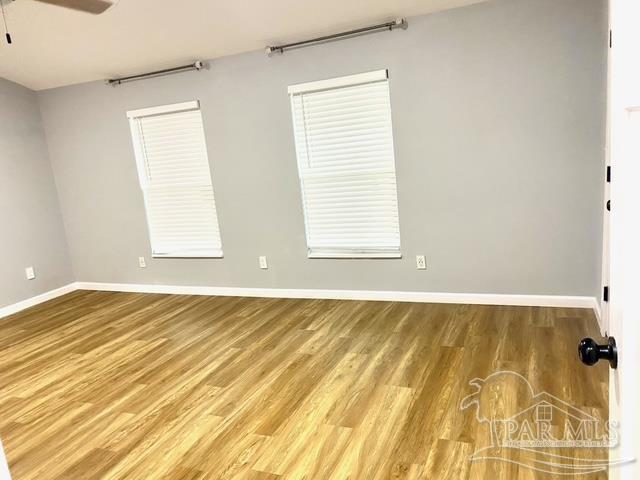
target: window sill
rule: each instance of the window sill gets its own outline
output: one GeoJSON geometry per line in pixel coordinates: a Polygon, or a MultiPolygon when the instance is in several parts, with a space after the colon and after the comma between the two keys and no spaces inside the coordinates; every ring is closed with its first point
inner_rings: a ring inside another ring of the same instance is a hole
{"type": "Polygon", "coordinates": [[[334,253],[330,252],[308,252],[308,258],[313,259],[322,259],[320,258],[329,259],[397,259],[402,258],[402,254],[399,252],[345,252],[341,253],[337,252],[334,253]]]}
{"type": "Polygon", "coordinates": [[[183,252],[161,253],[152,253],[152,258],[199,258],[203,259],[208,258],[223,258],[223,251],[209,251],[207,252],[183,252]]]}

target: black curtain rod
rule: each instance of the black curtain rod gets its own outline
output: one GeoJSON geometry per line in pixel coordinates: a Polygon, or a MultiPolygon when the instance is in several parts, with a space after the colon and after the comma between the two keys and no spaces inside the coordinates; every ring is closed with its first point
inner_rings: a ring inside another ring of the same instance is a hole
{"type": "Polygon", "coordinates": [[[192,64],[176,67],[155,71],[136,75],[106,80],[105,84],[114,86],[126,82],[149,78],[192,70],[201,70],[204,66],[201,61],[197,61],[192,64]]]}
{"type": "Polygon", "coordinates": [[[367,33],[371,33],[376,31],[387,30],[391,31],[397,28],[407,29],[408,24],[405,18],[400,18],[393,21],[356,29],[297,42],[286,44],[270,46],[266,46],[265,53],[269,56],[276,52],[284,53],[284,50],[296,48],[318,43],[354,36],[367,33]]]}

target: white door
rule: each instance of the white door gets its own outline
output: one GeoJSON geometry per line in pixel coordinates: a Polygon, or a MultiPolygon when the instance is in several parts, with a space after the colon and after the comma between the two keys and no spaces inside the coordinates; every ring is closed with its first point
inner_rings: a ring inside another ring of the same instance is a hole
{"type": "Polygon", "coordinates": [[[640,0],[610,0],[610,22],[612,30],[612,43],[610,62],[610,158],[612,167],[610,229],[610,271],[609,334],[615,338],[618,344],[619,366],[617,370],[611,370],[610,381],[610,418],[619,422],[620,446],[611,453],[611,458],[635,458],[636,461],[625,466],[610,468],[610,479],[637,480],[640,476],[640,265],[640,0]]]}
{"type": "Polygon", "coordinates": [[[0,480],[11,480],[11,477],[9,471],[8,466],[1,442],[0,443],[0,480]]]}

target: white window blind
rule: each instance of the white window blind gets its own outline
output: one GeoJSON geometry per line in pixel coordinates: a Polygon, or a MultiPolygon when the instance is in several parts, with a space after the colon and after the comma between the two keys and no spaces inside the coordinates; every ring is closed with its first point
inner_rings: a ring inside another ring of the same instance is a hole
{"type": "Polygon", "coordinates": [[[128,112],[141,187],[143,191],[153,257],[222,257],[222,247],[201,114],[198,101],[177,104],[128,112]]]}
{"type": "Polygon", "coordinates": [[[373,72],[289,87],[291,102],[298,167],[301,186],[309,257],[400,257],[400,239],[390,101],[387,70],[373,72]]]}

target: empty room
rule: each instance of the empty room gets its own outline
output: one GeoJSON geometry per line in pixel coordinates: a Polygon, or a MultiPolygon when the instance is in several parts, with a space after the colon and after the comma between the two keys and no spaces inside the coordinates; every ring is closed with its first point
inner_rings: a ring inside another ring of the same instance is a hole
{"type": "Polygon", "coordinates": [[[637,479],[640,475],[640,397],[637,366],[640,362],[640,214],[640,27],[640,6],[636,0],[245,0],[0,0],[0,389],[0,480],[158,479],[434,480],[637,479]]]}

